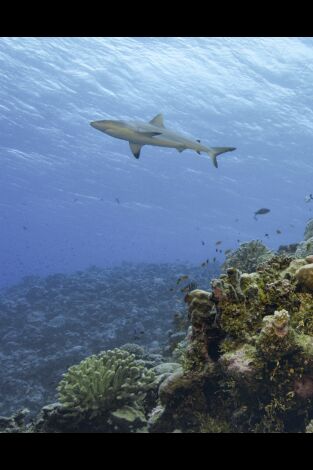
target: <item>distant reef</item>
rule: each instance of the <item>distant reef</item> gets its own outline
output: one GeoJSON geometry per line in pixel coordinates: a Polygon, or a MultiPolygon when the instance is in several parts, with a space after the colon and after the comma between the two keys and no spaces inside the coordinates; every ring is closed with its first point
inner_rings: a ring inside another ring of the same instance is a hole
{"type": "Polygon", "coordinates": [[[159,353],[132,343],[90,355],[72,365],[64,374],[57,387],[57,398],[52,404],[44,406],[36,416],[31,416],[25,408],[10,416],[0,418],[1,432],[64,432],[157,433],[311,433],[313,429],[313,252],[301,257],[297,256],[298,245],[295,250],[281,250],[258,262],[254,272],[245,272],[239,264],[225,267],[223,273],[210,280],[210,290],[199,288],[188,291],[184,297],[185,309],[172,317],[172,331],[168,338],[168,345],[159,353]]]}
{"type": "Polygon", "coordinates": [[[119,347],[126,343],[136,343],[150,353],[167,355],[185,333],[173,331],[173,316],[184,316],[184,294],[180,289],[192,281],[200,287],[206,287],[209,280],[219,272],[219,266],[199,267],[182,264],[137,264],[124,263],[118,267],[104,269],[93,266],[86,270],[67,275],[63,274],[54,274],[44,278],[29,275],[20,283],[7,290],[0,298],[0,415],[5,415],[19,408],[28,407],[32,415],[40,410],[41,406],[57,398],[56,388],[63,374],[68,368],[89,356],[105,350],[119,347]],[[183,275],[188,275],[188,280],[177,285],[177,279],[183,275]]]}

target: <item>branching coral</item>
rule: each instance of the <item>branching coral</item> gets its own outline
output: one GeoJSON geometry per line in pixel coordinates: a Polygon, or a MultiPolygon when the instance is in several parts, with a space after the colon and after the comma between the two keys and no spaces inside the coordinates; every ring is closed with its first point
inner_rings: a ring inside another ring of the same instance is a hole
{"type": "Polygon", "coordinates": [[[120,349],[112,349],[104,352],[98,355],[92,355],[77,365],[72,366],[64,376],[58,387],[59,399],[62,405],[76,414],[82,414],[87,413],[91,418],[108,411],[113,411],[126,404],[133,404],[140,401],[143,397],[146,391],[150,388],[155,376],[153,372],[149,370],[138,360],[136,360],[134,355],[120,349]]]}

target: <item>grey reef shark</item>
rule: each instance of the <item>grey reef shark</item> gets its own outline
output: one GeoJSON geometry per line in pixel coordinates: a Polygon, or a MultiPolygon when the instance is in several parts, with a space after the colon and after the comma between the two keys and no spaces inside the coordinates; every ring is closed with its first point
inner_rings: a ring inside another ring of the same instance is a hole
{"type": "Polygon", "coordinates": [[[135,158],[139,158],[141,150],[144,145],[149,145],[161,147],[175,148],[180,152],[189,149],[196,151],[199,155],[202,152],[207,153],[212,159],[213,164],[217,169],[217,155],[237,149],[233,147],[207,147],[201,144],[200,140],[193,140],[181,134],[165,128],[162,114],[158,114],[148,123],[137,121],[101,120],[91,122],[90,125],[94,128],[106,134],[116,138],[128,141],[132,152],[135,158]]]}

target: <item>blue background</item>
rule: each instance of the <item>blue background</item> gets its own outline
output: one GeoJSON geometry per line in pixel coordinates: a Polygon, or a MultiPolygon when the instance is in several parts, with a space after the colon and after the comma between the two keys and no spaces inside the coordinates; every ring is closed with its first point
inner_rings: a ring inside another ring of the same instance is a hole
{"type": "Polygon", "coordinates": [[[123,261],[140,262],[188,261],[197,263],[215,255],[215,242],[222,239],[221,249],[235,248],[241,240],[262,239],[273,250],[281,244],[301,241],[305,223],[312,214],[313,203],[305,203],[305,196],[313,191],[312,139],[313,121],[313,38],[0,38],[0,287],[8,286],[28,274],[45,275],[56,272],[68,273],[95,264],[101,266],[116,265],[123,261]],[[98,119],[136,119],[148,122],[159,112],[163,113],[166,127],[189,134],[209,146],[236,146],[237,150],[219,157],[219,169],[215,169],[208,157],[188,150],[180,154],[174,149],[144,147],[138,161],[132,156],[127,142],[114,139],[90,127],[89,122],[98,119]],[[253,213],[261,207],[269,207],[271,212],[254,221],[253,213]]]}

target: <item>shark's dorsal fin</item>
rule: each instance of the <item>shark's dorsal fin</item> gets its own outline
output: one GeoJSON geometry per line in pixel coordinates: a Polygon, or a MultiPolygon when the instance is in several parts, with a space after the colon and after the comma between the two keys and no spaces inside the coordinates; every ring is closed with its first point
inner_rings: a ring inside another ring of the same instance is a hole
{"type": "Polygon", "coordinates": [[[196,139],[198,140],[196,141],[200,143],[201,142],[200,139],[196,139]]]}
{"type": "Polygon", "coordinates": [[[133,154],[135,158],[139,159],[142,146],[142,145],[137,144],[135,143],[129,142],[130,147],[133,154]]]}
{"type": "Polygon", "coordinates": [[[161,127],[163,128],[165,127],[163,121],[163,114],[161,113],[157,115],[149,122],[149,123],[155,126],[161,127]]]}

